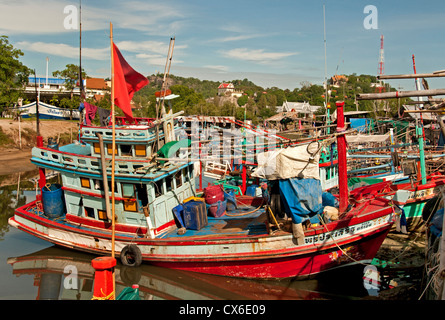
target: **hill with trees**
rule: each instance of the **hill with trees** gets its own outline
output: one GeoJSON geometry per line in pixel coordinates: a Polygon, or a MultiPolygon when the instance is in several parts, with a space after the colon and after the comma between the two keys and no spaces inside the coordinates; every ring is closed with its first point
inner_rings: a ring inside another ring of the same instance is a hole
{"type": "MultiPolygon", "coordinates": [[[[240,120],[244,118],[244,112],[246,112],[246,117],[256,123],[275,114],[276,106],[282,106],[284,101],[293,102],[308,102],[312,105],[320,106],[318,114],[325,114],[326,89],[322,85],[312,84],[306,81],[300,83],[301,87],[290,90],[283,90],[276,87],[264,88],[255,84],[247,79],[226,81],[232,83],[237,91],[242,91],[243,95],[234,102],[217,96],[217,89],[221,82],[212,81],[193,78],[184,78],[179,76],[169,75],[167,86],[173,93],[180,96],[170,102],[175,113],[181,110],[187,115],[234,116],[240,120]]],[[[377,93],[379,84],[375,76],[367,75],[359,75],[355,74],[346,75],[344,80],[336,83],[329,81],[328,86],[328,94],[331,110],[335,111],[335,102],[340,100],[345,101],[345,111],[369,111],[372,118],[397,116],[399,105],[403,104],[407,99],[393,99],[382,101],[363,101],[357,102],[355,98],[358,93],[377,93]]],[[[163,74],[149,76],[150,83],[134,95],[133,101],[139,108],[139,114],[145,116],[156,117],[156,107],[155,92],[161,90],[163,74]]],[[[391,87],[384,83],[382,91],[396,91],[391,87]]]]}

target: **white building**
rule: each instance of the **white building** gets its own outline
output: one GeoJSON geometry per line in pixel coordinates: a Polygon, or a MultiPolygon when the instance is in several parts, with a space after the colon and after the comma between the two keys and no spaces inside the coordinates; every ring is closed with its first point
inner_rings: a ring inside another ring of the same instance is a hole
{"type": "Polygon", "coordinates": [[[218,88],[218,95],[220,96],[224,96],[228,95],[233,96],[238,98],[242,96],[243,93],[241,91],[237,91],[232,83],[221,83],[218,88]]]}

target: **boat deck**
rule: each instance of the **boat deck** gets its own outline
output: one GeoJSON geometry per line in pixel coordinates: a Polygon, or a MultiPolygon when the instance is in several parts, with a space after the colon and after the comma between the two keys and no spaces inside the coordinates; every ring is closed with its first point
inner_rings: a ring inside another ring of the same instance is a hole
{"type": "Polygon", "coordinates": [[[177,234],[178,229],[173,229],[159,237],[160,239],[175,238],[195,238],[215,236],[215,237],[228,236],[242,236],[263,235],[269,233],[266,213],[264,208],[257,208],[250,206],[244,206],[235,211],[227,211],[225,215],[217,218],[208,216],[208,224],[199,230],[195,230],[187,229],[184,235],[177,234]]]}
{"type": "MultiPolygon", "coordinates": [[[[228,211],[222,216],[217,218],[209,216],[207,217],[208,223],[199,230],[187,229],[184,234],[178,234],[178,228],[170,228],[165,232],[158,234],[155,238],[164,240],[175,239],[196,239],[241,236],[253,236],[269,234],[268,218],[264,208],[259,207],[241,205],[234,211],[228,211]]],[[[107,228],[100,228],[77,223],[68,219],[64,215],[54,218],[50,218],[45,215],[41,206],[36,201],[23,207],[23,212],[34,215],[42,219],[46,219],[50,222],[57,223],[66,228],[74,228],[79,231],[99,233],[103,235],[109,235],[111,231],[111,224],[107,223],[107,228]]],[[[116,236],[120,237],[138,239],[145,239],[145,233],[139,227],[135,226],[136,233],[128,232],[120,232],[118,227],[116,231],[116,236]]]]}

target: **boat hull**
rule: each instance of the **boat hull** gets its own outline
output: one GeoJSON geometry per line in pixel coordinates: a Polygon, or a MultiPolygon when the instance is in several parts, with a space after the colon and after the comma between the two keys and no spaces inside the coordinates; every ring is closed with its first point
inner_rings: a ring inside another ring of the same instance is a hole
{"type": "MultiPolygon", "coordinates": [[[[144,230],[134,233],[116,226],[115,243],[115,253],[117,257],[126,245],[133,244],[139,248],[142,260],[161,267],[225,276],[262,279],[275,278],[308,277],[338,267],[372,260],[393,224],[393,209],[382,200],[376,204],[368,203],[358,208],[350,217],[315,228],[308,229],[305,233],[304,244],[298,246],[291,233],[281,231],[271,235],[267,231],[257,235],[229,235],[222,233],[199,235],[194,234],[161,238],[149,239],[144,236],[144,230]]],[[[51,219],[32,210],[36,203],[31,203],[16,210],[15,216],[9,219],[10,225],[54,244],[68,248],[101,255],[111,255],[112,237],[110,228],[89,227],[85,226],[86,221],[71,222],[67,219],[51,219]]]]}

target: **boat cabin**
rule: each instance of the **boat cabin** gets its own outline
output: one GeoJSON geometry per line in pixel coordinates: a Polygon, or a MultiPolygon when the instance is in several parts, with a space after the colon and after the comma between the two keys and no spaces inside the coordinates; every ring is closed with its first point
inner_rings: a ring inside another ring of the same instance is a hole
{"type": "MultiPolygon", "coordinates": [[[[127,124],[123,123],[115,128],[115,141],[116,145],[115,162],[115,181],[114,190],[116,223],[136,228],[141,228],[140,232],[146,232],[147,228],[151,229],[155,235],[174,225],[174,216],[171,210],[185,199],[195,195],[194,164],[186,161],[182,162],[153,161],[154,156],[153,147],[157,142],[156,128],[152,124],[148,118],[146,123],[127,124]]],[[[107,215],[106,194],[107,190],[110,200],[112,191],[111,178],[112,142],[112,127],[104,127],[82,126],[80,132],[80,141],[60,147],[57,151],[49,148],[34,148],[32,155],[32,162],[41,167],[59,171],[61,174],[66,212],[66,217],[84,223],[85,219],[93,224],[98,222],[111,224],[110,214],[107,215]],[[101,143],[103,143],[105,170],[108,188],[105,188],[103,181],[104,172],[101,163],[101,143]]],[[[164,135],[160,129],[159,140],[164,145],[164,135]]],[[[169,146],[180,142],[169,142],[169,146]]]]}

